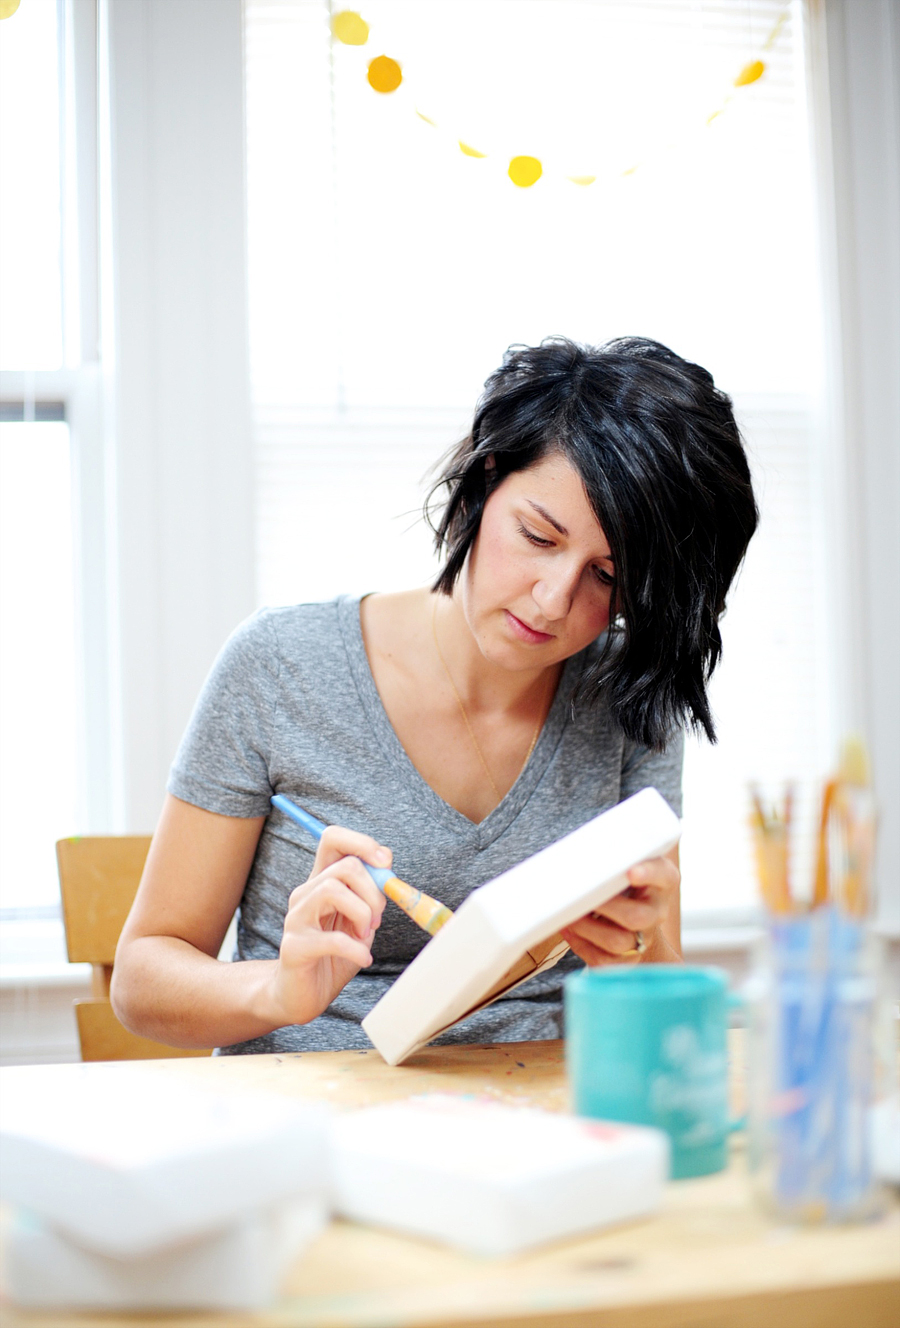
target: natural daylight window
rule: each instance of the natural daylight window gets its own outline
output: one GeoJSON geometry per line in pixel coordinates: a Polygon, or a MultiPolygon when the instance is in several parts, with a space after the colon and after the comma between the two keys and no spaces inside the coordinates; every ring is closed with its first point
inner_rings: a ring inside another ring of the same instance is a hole
{"type": "Polygon", "coordinates": [[[58,886],[53,845],[56,839],[76,829],[75,632],[72,563],[73,534],[69,431],[64,421],[0,423],[0,730],[3,739],[0,760],[0,910],[46,908],[58,903],[58,886]]]}
{"type": "Polygon", "coordinates": [[[57,20],[56,3],[23,4],[11,19],[0,24],[0,293],[0,369],[43,371],[60,367],[62,360],[61,225],[60,194],[60,108],[57,20]]]}
{"type": "Polygon", "coordinates": [[[821,464],[814,422],[820,358],[802,5],[759,0],[507,3],[503,0],[374,0],[359,9],[371,32],[364,47],[332,42],[324,0],[246,0],[247,157],[251,350],[256,450],[259,599],[273,604],[420,583],[433,573],[427,533],[418,519],[423,474],[464,427],[483,380],[511,343],[534,343],[555,332],[594,344],[624,333],[654,337],[707,366],[736,401],[756,474],[764,518],[724,624],[725,658],[712,692],[722,737],[718,748],[691,742],[686,765],[685,909],[737,911],[757,902],[744,812],[747,778],[811,777],[832,758],[825,652],[821,464]],[[379,93],[368,83],[368,63],[379,54],[396,61],[402,80],[396,91],[379,93]],[[537,159],[543,174],[530,188],[514,185],[507,172],[515,155],[537,159]]]}
{"type": "Polygon", "coordinates": [[[0,843],[0,918],[54,912],[59,900],[53,841],[76,830],[76,651],[70,439],[63,402],[34,401],[35,374],[58,369],[63,361],[60,194],[60,115],[57,4],[25,3],[0,29],[0,367],[13,372],[25,389],[20,400],[4,400],[0,417],[0,843]]]}

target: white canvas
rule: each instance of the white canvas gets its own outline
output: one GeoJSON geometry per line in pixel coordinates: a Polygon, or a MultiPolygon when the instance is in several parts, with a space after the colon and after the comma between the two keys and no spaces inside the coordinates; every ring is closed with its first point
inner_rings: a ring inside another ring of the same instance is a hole
{"type": "Polygon", "coordinates": [[[480,1254],[508,1256],[537,1245],[651,1213],[659,1206],[668,1174],[669,1148],[667,1137],[655,1129],[597,1121],[437,1093],[349,1113],[335,1119],[332,1128],[336,1209],[348,1218],[434,1239],[480,1254]]]}
{"type": "Polygon", "coordinates": [[[27,1213],[17,1214],[9,1235],[7,1253],[7,1289],[11,1300],[24,1307],[78,1311],[103,1310],[232,1310],[265,1308],[276,1297],[285,1273],[327,1221],[327,1210],[320,1199],[301,1199],[246,1216],[225,1231],[193,1239],[169,1249],[126,1259],[85,1249],[27,1213]]]}
{"type": "Polygon", "coordinates": [[[438,1035],[506,991],[556,963],[568,948],[557,932],[598,907],[628,886],[626,871],[637,862],[665,853],[679,840],[680,821],[657,791],[648,787],[473,892],[363,1020],[363,1029],[387,1062],[395,1066],[438,1035]]]}
{"type": "Polygon", "coordinates": [[[295,1197],[324,1195],[327,1188],[327,1106],[268,1094],[207,1092],[176,1081],[173,1076],[134,1070],[124,1064],[100,1064],[12,1067],[0,1071],[0,1189],[3,1199],[24,1206],[87,1248],[119,1257],[138,1256],[229,1225],[247,1213],[295,1197]]]}

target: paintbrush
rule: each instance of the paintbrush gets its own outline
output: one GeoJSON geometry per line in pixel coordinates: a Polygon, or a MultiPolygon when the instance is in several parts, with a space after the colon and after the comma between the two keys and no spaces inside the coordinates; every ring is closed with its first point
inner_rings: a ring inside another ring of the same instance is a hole
{"type": "MultiPolygon", "coordinates": [[[[374,867],[363,861],[364,867],[380,890],[399,907],[420,927],[433,937],[452,916],[452,911],[438,901],[398,878],[390,870],[374,867]]],[[[312,834],[318,842],[327,828],[325,824],[281,794],[271,797],[273,805],[312,834]]]]}
{"type": "Polygon", "coordinates": [[[828,849],[829,837],[829,830],[838,782],[837,776],[827,779],[823,789],[817,844],[815,873],[811,906],[815,908],[829,903],[830,889],[829,853],[828,849]]]}
{"type": "Polygon", "coordinates": [[[829,872],[832,898],[849,916],[862,917],[867,913],[871,900],[871,880],[875,839],[875,808],[866,747],[861,737],[851,734],[842,745],[837,779],[828,818],[829,829],[826,846],[829,851],[829,872]]]}
{"type": "Polygon", "coordinates": [[[758,788],[751,785],[751,827],[755,851],[758,878],[765,903],[773,913],[784,914],[794,912],[789,879],[789,854],[793,801],[793,787],[789,785],[785,796],[783,817],[774,812],[766,812],[758,788]]]}

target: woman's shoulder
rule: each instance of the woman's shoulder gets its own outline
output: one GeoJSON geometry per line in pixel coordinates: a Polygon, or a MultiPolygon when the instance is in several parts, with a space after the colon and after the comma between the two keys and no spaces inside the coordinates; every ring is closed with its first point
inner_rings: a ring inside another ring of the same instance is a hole
{"type": "Polygon", "coordinates": [[[260,608],[236,627],[224,644],[213,668],[213,675],[232,683],[243,681],[246,685],[255,680],[261,686],[267,677],[273,681],[294,667],[317,672],[332,670],[342,651],[341,616],[358,613],[358,598],[348,596],[330,601],[260,608]]]}
{"type": "Polygon", "coordinates": [[[349,613],[358,612],[358,596],[341,596],[330,601],[301,603],[283,606],[265,606],[257,610],[235,628],[229,639],[229,644],[234,644],[246,650],[288,650],[292,655],[298,646],[311,645],[319,648],[340,638],[340,619],[349,613]]]}

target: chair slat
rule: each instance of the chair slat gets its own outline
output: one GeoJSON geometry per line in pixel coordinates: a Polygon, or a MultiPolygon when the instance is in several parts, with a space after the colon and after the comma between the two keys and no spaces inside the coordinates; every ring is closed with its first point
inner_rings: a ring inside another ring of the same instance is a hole
{"type": "Polygon", "coordinates": [[[85,836],[60,840],[56,844],[68,957],[72,963],[92,963],[92,998],[74,1002],[83,1062],[209,1056],[211,1051],[177,1049],[131,1033],[117,1020],[108,997],[116,946],[138,888],[150,844],[150,836],[85,836]]]}
{"type": "Polygon", "coordinates": [[[83,1061],[108,1061],[195,1057],[210,1056],[210,1050],[189,1050],[170,1047],[133,1034],[118,1021],[108,1000],[101,998],[89,998],[74,1002],[83,1061]]]}
{"type": "Polygon", "coordinates": [[[69,961],[112,965],[119,936],[137,891],[150,843],[150,836],[86,836],[60,840],[56,845],[69,961]]]}

